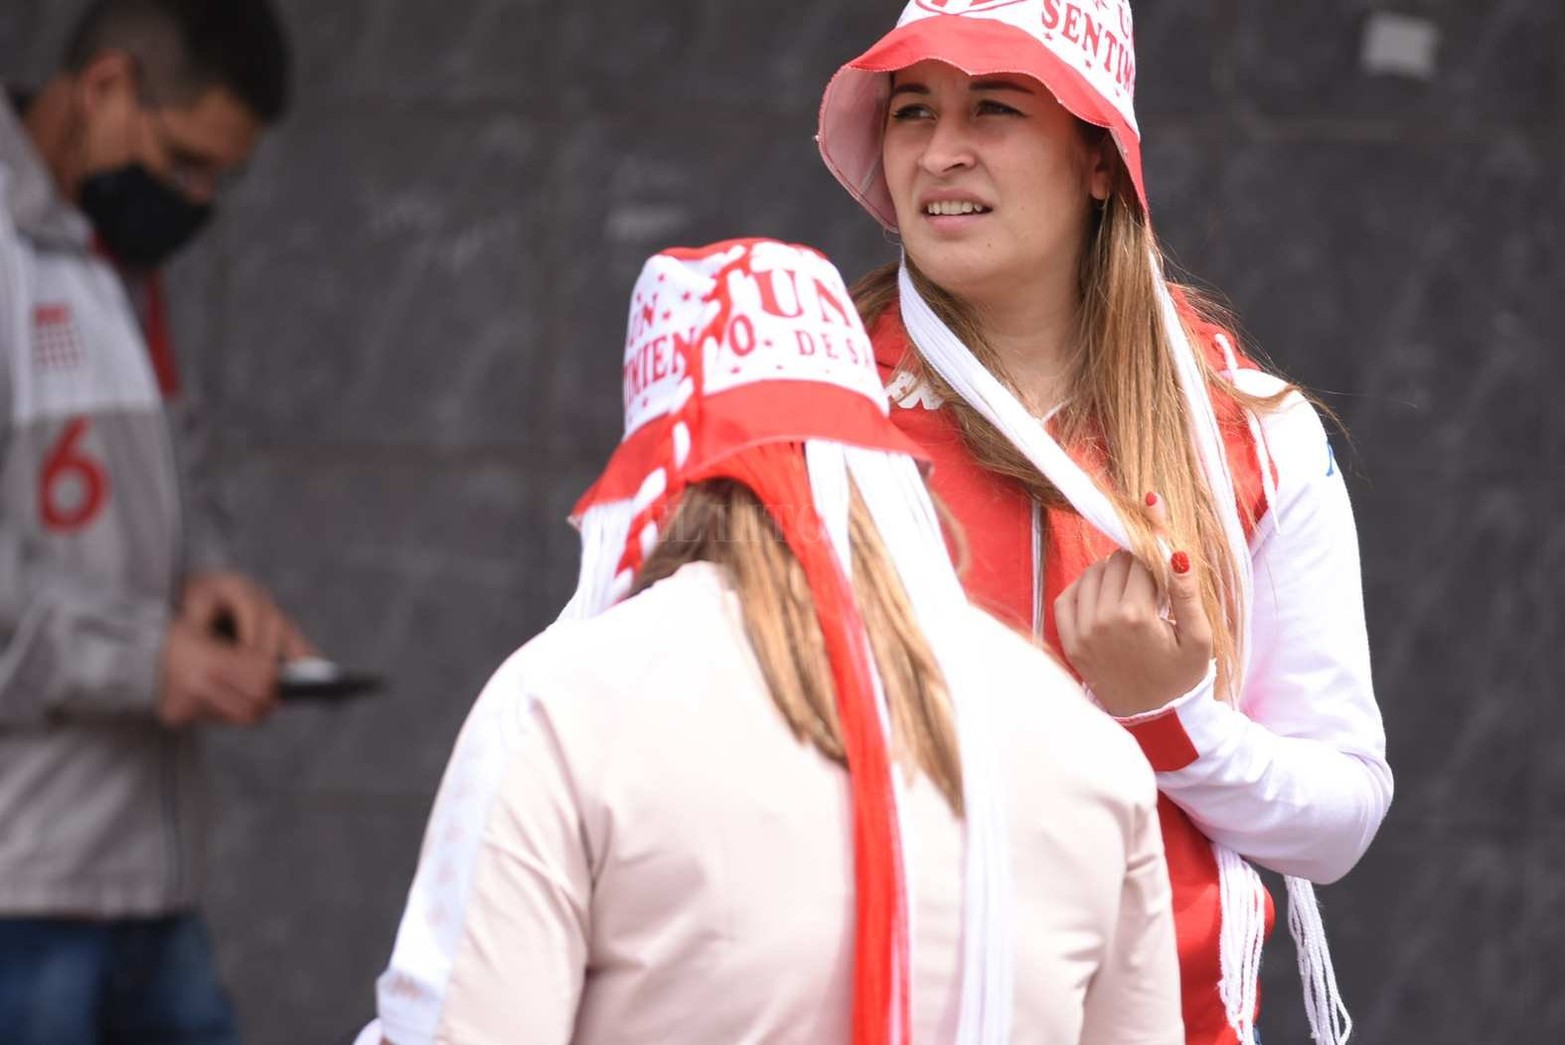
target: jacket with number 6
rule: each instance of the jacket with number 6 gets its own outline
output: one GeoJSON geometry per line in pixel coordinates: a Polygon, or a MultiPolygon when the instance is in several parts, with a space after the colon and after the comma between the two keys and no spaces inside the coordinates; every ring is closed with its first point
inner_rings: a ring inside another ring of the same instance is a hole
{"type": "Polygon", "coordinates": [[[94,250],[88,220],[61,197],[14,111],[0,96],[0,536],[0,916],[49,915],[116,917],[161,914],[192,906],[201,830],[194,736],[163,728],[155,718],[164,637],[186,563],[180,474],[164,396],[129,290],[112,264],[94,250]]]}

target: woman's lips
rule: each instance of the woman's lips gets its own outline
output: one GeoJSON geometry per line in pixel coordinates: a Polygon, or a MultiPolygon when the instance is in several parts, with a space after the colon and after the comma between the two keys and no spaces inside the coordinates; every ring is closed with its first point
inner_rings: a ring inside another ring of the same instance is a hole
{"type": "Polygon", "coordinates": [[[921,209],[926,217],[959,217],[989,214],[993,208],[977,200],[968,198],[949,198],[925,201],[921,209]]]}
{"type": "Polygon", "coordinates": [[[921,200],[919,212],[927,227],[939,232],[958,233],[980,222],[993,212],[993,207],[979,198],[962,193],[944,193],[921,200]]]}

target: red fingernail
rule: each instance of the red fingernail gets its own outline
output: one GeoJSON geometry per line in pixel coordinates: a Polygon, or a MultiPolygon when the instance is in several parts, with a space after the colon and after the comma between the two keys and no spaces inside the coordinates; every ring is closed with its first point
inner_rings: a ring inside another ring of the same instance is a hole
{"type": "Polygon", "coordinates": [[[1155,507],[1158,502],[1158,495],[1154,492],[1148,492],[1145,496],[1145,502],[1148,507],[1155,507]]]}
{"type": "Polygon", "coordinates": [[[1170,565],[1174,573],[1181,575],[1188,573],[1190,568],[1190,561],[1186,552],[1182,551],[1177,551],[1171,556],[1170,565]]]}

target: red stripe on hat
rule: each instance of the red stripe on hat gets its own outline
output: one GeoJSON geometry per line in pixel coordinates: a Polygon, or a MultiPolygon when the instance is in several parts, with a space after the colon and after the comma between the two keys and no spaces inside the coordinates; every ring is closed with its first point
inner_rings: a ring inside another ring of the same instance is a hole
{"type": "MultiPolygon", "coordinates": [[[[858,447],[904,454],[920,462],[928,462],[928,453],[898,430],[872,402],[856,392],[823,383],[802,381],[767,381],[722,392],[706,401],[699,426],[694,430],[689,470],[696,471],[730,453],[768,442],[798,442],[821,438],[858,447]]],[[[683,413],[656,418],[629,436],[616,450],[598,481],[582,496],[570,514],[576,520],[595,504],[634,498],[645,478],[659,467],[669,464],[673,425],[688,417],[683,413]]]]}
{"type": "Polygon", "coordinates": [[[578,501],[571,512],[570,518],[577,521],[593,505],[632,499],[639,491],[641,485],[652,472],[669,462],[672,429],[677,419],[672,415],[655,419],[627,437],[615,451],[599,478],[578,501]]]}
{"type": "Polygon", "coordinates": [[[703,423],[693,454],[693,469],[725,454],[767,442],[800,442],[817,439],[902,454],[926,462],[929,454],[901,433],[871,401],[856,392],[819,382],[778,380],[733,389],[705,399],[703,423]]]}

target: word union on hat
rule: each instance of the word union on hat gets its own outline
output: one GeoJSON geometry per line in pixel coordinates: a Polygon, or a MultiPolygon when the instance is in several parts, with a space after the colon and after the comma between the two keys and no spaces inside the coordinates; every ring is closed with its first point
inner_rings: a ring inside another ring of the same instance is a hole
{"type": "Polygon", "coordinates": [[[695,390],[690,380],[692,352],[702,352],[702,395],[710,396],[765,381],[796,380],[830,384],[863,395],[884,410],[884,397],[870,344],[838,271],[818,252],[764,240],[735,243],[699,260],[667,252],[649,261],[633,294],[624,365],[627,435],[655,418],[675,412],[695,390]]]}

